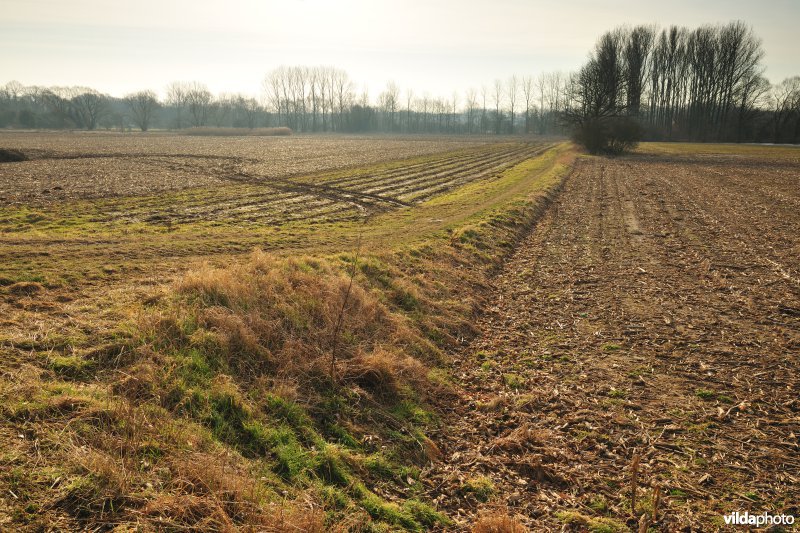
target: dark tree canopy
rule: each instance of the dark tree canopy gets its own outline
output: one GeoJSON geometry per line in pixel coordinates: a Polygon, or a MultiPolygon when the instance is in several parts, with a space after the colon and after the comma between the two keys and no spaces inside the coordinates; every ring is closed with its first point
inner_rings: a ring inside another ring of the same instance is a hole
{"type": "Polygon", "coordinates": [[[764,98],[770,88],[763,76],[762,61],[764,54],[760,41],[743,22],[735,22],[721,26],[703,26],[693,30],[673,26],[658,33],[650,26],[618,29],[607,33],[600,38],[588,61],[573,79],[572,99],[564,117],[573,127],[575,138],[593,152],[614,151],[631,144],[631,135],[638,133],[652,139],[670,139],[739,141],[754,138],[755,119],[766,106],[764,98]]]}

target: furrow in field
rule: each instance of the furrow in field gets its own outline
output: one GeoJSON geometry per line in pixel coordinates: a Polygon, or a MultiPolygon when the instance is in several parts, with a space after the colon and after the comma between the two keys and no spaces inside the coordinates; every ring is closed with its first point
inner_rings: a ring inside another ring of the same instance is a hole
{"type": "Polygon", "coordinates": [[[541,152],[541,150],[531,152],[527,151],[518,152],[503,158],[494,158],[488,161],[481,161],[467,167],[455,171],[443,173],[421,179],[417,178],[402,181],[390,187],[380,187],[375,190],[382,194],[390,191],[394,193],[396,197],[410,202],[419,202],[436,194],[483,178],[506,169],[541,152]],[[425,193],[411,195],[421,190],[425,193]]]}
{"type": "Polygon", "coordinates": [[[412,177],[418,177],[431,176],[442,173],[455,171],[474,164],[477,162],[494,160],[525,151],[527,147],[515,147],[504,149],[478,153],[449,162],[445,165],[428,166],[412,172],[407,171],[397,172],[392,172],[389,174],[378,174],[361,177],[357,180],[350,182],[343,182],[336,184],[339,186],[355,187],[365,184],[371,184],[380,185],[394,182],[412,177]]]}
{"type": "Polygon", "coordinates": [[[510,144],[501,144],[477,147],[467,151],[461,151],[454,153],[443,154],[439,156],[432,157],[422,162],[398,166],[394,168],[378,171],[361,171],[348,175],[331,179],[321,178],[326,184],[339,186],[354,181],[387,178],[440,168],[447,166],[453,166],[464,162],[502,152],[518,149],[518,145],[510,144]]]}
{"type": "Polygon", "coordinates": [[[474,158],[468,161],[462,162],[458,165],[438,170],[414,174],[401,175],[391,179],[377,179],[371,184],[372,188],[368,189],[380,192],[390,190],[396,184],[403,184],[411,182],[428,181],[434,182],[443,180],[454,175],[462,175],[489,167],[498,162],[512,160],[518,160],[520,154],[525,154],[529,152],[525,149],[511,151],[480,158],[474,158]]]}

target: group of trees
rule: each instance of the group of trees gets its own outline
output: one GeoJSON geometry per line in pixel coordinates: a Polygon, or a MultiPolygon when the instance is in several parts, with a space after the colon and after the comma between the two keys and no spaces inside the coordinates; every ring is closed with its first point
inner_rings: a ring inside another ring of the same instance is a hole
{"type": "Polygon", "coordinates": [[[450,97],[431,97],[428,93],[416,94],[411,89],[403,91],[393,82],[389,82],[373,102],[366,91],[356,92],[355,85],[345,71],[330,67],[283,66],[270,72],[264,80],[263,89],[267,106],[275,115],[279,122],[301,132],[337,131],[352,132],[369,131],[415,133],[562,133],[562,125],[556,118],[564,94],[567,77],[558,73],[541,75],[537,78],[512,76],[506,81],[496,80],[492,86],[483,86],[479,92],[472,88],[461,94],[457,91],[450,97]]]}
{"type": "Polygon", "coordinates": [[[748,140],[798,143],[800,122],[800,79],[795,76],[773,87],[763,76],[763,51],[761,42],[744,23],[734,22],[726,25],[704,26],[692,30],[675,26],[658,31],[652,25],[618,29],[604,34],[598,41],[586,64],[572,77],[564,117],[573,126],[576,139],[594,151],[620,151],[642,137],[650,139],[741,142],[748,140]]]}
{"type": "Polygon", "coordinates": [[[167,88],[165,101],[161,101],[153,90],[144,90],[129,94],[121,98],[116,98],[85,87],[51,87],[25,86],[13,80],[0,88],[0,127],[71,129],[136,129],[146,131],[154,127],[172,129],[205,126],[253,128],[271,123],[270,113],[254,98],[238,94],[222,94],[215,97],[203,84],[177,82],[170,84],[167,88]]]}
{"type": "Polygon", "coordinates": [[[178,129],[203,126],[236,127],[287,126],[298,132],[349,132],[501,134],[564,134],[570,132],[594,151],[620,151],[640,139],[800,142],[800,77],[793,77],[773,86],[763,77],[761,42],[744,23],[735,23],[691,29],[675,26],[658,31],[654,26],[615,29],[601,36],[582,69],[572,74],[544,73],[537,76],[513,76],[482,87],[453,92],[450,97],[436,97],[402,89],[391,81],[373,100],[366,90],[358,92],[346,71],[332,67],[282,66],[266,74],[260,99],[240,94],[213,95],[203,83],[175,82],[167,86],[164,100],[148,89],[118,99],[84,87],[35,87],[12,81],[0,88],[0,127],[61,128],[178,129]]]}
{"type": "Polygon", "coordinates": [[[32,128],[39,126],[37,119],[46,114],[48,118],[48,126],[57,128],[72,127],[95,129],[106,111],[106,97],[93,89],[82,87],[54,87],[48,88],[34,87],[26,87],[13,80],[0,89],[0,126],[16,125],[32,128]]]}

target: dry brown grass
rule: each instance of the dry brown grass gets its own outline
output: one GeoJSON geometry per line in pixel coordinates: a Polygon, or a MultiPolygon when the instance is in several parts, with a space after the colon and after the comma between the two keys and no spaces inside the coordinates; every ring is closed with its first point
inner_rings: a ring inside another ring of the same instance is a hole
{"type": "Polygon", "coordinates": [[[25,281],[11,284],[6,289],[9,294],[15,296],[32,296],[44,291],[44,287],[38,282],[23,282],[25,281]]]}
{"type": "Polygon", "coordinates": [[[133,403],[117,395],[109,396],[96,386],[74,387],[65,383],[44,383],[41,374],[30,367],[19,373],[19,385],[1,388],[2,416],[20,428],[10,441],[0,432],[4,453],[0,457],[0,482],[11,489],[16,502],[35,502],[36,513],[21,515],[30,530],[108,530],[119,524],[136,524],[140,531],[186,530],[195,531],[322,531],[324,517],[319,507],[301,500],[275,501],[275,494],[255,478],[241,458],[214,445],[198,426],[177,420],[141,402],[133,403]]]}
{"type": "Polygon", "coordinates": [[[472,533],[528,533],[529,529],[515,516],[510,516],[506,511],[500,510],[481,512],[472,528],[472,533]]]}
{"type": "Polygon", "coordinates": [[[336,378],[344,384],[354,384],[376,397],[397,397],[405,384],[424,389],[427,369],[421,361],[406,354],[404,348],[416,347],[415,353],[425,353],[429,344],[410,328],[404,320],[380,302],[377,295],[356,281],[348,294],[349,279],[329,261],[305,258],[279,259],[255,250],[248,260],[225,269],[207,266],[187,274],[176,286],[176,292],[184,299],[172,316],[158,314],[147,316],[144,326],[161,345],[178,346],[187,344],[218,356],[246,382],[266,373],[289,383],[331,379],[330,372],[333,344],[337,343],[336,378]],[[185,329],[179,325],[188,319],[199,326],[187,336],[185,329]],[[335,341],[340,313],[344,313],[342,330],[335,341]]]}
{"type": "Polygon", "coordinates": [[[494,440],[493,445],[506,451],[520,453],[532,448],[543,447],[549,446],[553,441],[554,437],[551,430],[540,428],[534,428],[530,424],[526,423],[517,428],[505,435],[494,440]]]}

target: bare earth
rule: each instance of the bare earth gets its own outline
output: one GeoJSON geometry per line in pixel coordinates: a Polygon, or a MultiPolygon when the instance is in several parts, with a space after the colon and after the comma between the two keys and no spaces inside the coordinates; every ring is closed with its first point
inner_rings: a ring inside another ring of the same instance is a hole
{"type": "Polygon", "coordinates": [[[164,134],[73,133],[0,133],[0,148],[22,150],[32,161],[0,164],[0,201],[34,203],[80,199],[152,194],[201,187],[218,187],[230,183],[237,175],[256,176],[267,180],[376,163],[471,148],[488,143],[478,140],[439,138],[312,137],[195,137],[164,134]]]}
{"type": "Polygon", "coordinates": [[[796,374],[800,345],[800,167],[796,158],[770,162],[755,157],[683,155],[653,157],[638,155],[620,159],[581,159],[556,202],[495,280],[494,301],[477,325],[483,334],[464,349],[454,370],[467,391],[453,413],[450,429],[440,436],[445,459],[428,473],[429,494],[466,525],[481,507],[505,504],[535,531],[636,527],[641,513],[653,517],[654,490],[662,495],[655,517],[657,530],[714,530],[722,527],[722,514],[737,511],[800,514],[800,398],[800,380],[796,374]],[[488,504],[480,504],[464,483],[482,476],[490,478],[495,488],[488,504]],[[638,456],[635,517],[631,510],[633,466],[638,456]]]}

